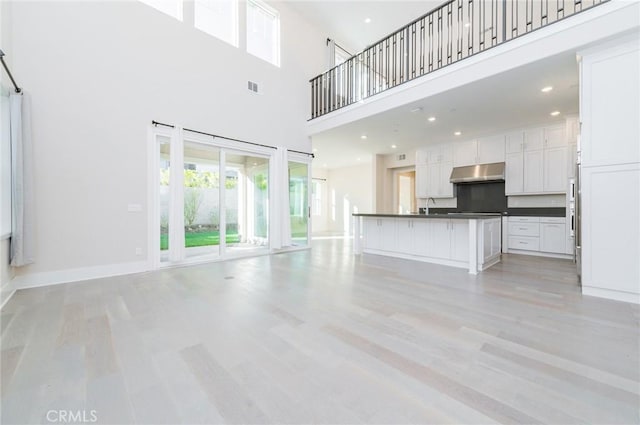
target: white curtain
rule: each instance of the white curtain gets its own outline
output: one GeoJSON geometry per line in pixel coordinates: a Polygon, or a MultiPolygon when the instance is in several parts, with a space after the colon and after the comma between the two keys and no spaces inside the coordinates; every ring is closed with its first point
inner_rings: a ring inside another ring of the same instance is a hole
{"type": "Polygon", "coordinates": [[[291,234],[290,209],[289,192],[289,180],[288,153],[287,149],[279,146],[276,153],[276,183],[275,187],[278,192],[276,193],[277,205],[276,213],[278,218],[280,231],[272,239],[272,246],[276,249],[288,247],[292,245],[291,234]]]}
{"type": "Polygon", "coordinates": [[[11,149],[12,183],[12,225],[11,248],[11,265],[15,267],[23,266],[34,262],[34,215],[32,167],[32,154],[30,116],[30,103],[28,95],[23,92],[11,94],[10,99],[10,127],[11,149]]]}

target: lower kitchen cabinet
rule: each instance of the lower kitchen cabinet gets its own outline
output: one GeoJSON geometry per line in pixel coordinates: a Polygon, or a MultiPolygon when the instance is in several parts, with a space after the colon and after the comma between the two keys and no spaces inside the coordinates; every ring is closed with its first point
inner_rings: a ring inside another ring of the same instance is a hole
{"type": "Polygon", "coordinates": [[[384,251],[395,251],[397,248],[397,239],[396,220],[392,218],[363,218],[363,231],[364,237],[363,246],[368,249],[384,251]]]}
{"type": "Polygon", "coordinates": [[[567,242],[566,219],[563,217],[508,217],[505,231],[508,233],[506,239],[508,242],[508,252],[536,255],[545,255],[567,257],[567,242]]]}

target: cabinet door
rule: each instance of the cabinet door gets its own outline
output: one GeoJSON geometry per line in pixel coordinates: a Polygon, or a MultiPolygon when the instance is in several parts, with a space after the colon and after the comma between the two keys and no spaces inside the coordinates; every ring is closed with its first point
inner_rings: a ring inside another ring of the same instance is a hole
{"type": "Polygon", "coordinates": [[[363,247],[366,249],[380,249],[380,234],[379,219],[367,217],[363,217],[363,247]]]}
{"type": "Polygon", "coordinates": [[[448,259],[450,258],[450,230],[449,228],[451,219],[429,219],[430,232],[431,240],[429,246],[428,255],[435,258],[448,259]]]}
{"type": "Polygon", "coordinates": [[[443,198],[453,198],[453,185],[450,181],[451,174],[453,169],[453,165],[452,161],[447,163],[442,163],[438,166],[440,167],[439,174],[439,196],[443,198]]]}
{"type": "Polygon", "coordinates": [[[456,167],[462,166],[475,165],[477,160],[477,143],[474,139],[470,141],[460,142],[453,144],[453,165],[456,167]]]}
{"type": "Polygon", "coordinates": [[[540,251],[554,253],[565,253],[566,249],[566,239],[565,224],[541,223],[540,251]]]}
{"type": "Polygon", "coordinates": [[[501,219],[494,219],[496,220],[491,220],[489,224],[491,229],[491,243],[490,256],[492,256],[500,253],[501,251],[502,236],[501,231],[501,219]]]}
{"type": "Polygon", "coordinates": [[[469,220],[462,220],[452,219],[450,227],[451,231],[451,259],[459,261],[469,261],[469,220]]]}
{"type": "Polygon", "coordinates": [[[430,229],[429,223],[430,219],[414,219],[412,229],[413,243],[413,254],[420,256],[429,256],[429,248],[432,242],[432,238],[430,233],[430,229]]]}
{"type": "Polygon", "coordinates": [[[441,151],[440,162],[448,163],[452,163],[453,161],[453,147],[450,143],[446,145],[441,145],[441,151]]]}
{"type": "Polygon", "coordinates": [[[543,189],[545,192],[566,193],[567,187],[567,147],[554,147],[556,148],[545,149],[544,152],[544,172],[543,170],[544,180],[543,189]]]}
{"type": "Polygon", "coordinates": [[[523,191],[524,175],[523,152],[506,154],[505,179],[505,191],[507,195],[514,194],[521,194],[523,191]]]}
{"type": "Polygon", "coordinates": [[[567,178],[576,178],[577,158],[577,144],[570,144],[568,147],[568,151],[567,156],[568,160],[567,169],[567,178]]]}
{"type": "Polygon", "coordinates": [[[442,161],[442,151],[441,147],[437,146],[434,147],[431,147],[427,149],[426,150],[427,164],[436,164],[442,161]]]}
{"type": "Polygon", "coordinates": [[[416,172],[415,177],[415,182],[416,198],[425,198],[429,197],[428,190],[427,182],[428,178],[428,165],[424,164],[420,164],[415,167],[416,172]]]}
{"type": "Polygon", "coordinates": [[[396,251],[398,246],[397,241],[397,229],[396,225],[398,220],[391,218],[380,218],[380,249],[386,251],[396,251]]]}
{"type": "Polygon", "coordinates": [[[555,126],[553,127],[548,127],[544,129],[544,140],[545,148],[558,147],[567,145],[565,134],[565,126],[555,126]]]}
{"type": "Polygon", "coordinates": [[[505,136],[506,155],[507,154],[523,152],[524,135],[524,132],[520,131],[518,132],[510,133],[505,136]]]}
{"type": "Polygon", "coordinates": [[[525,131],[524,136],[524,151],[531,151],[536,150],[543,149],[544,145],[544,133],[543,128],[537,128],[535,129],[530,129],[525,131]]]}
{"type": "Polygon", "coordinates": [[[412,227],[415,220],[407,219],[397,219],[396,229],[397,231],[397,248],[398,252],[409,254],[413,253],[414,249],[414,243],[415,241],[412,227]]]}
{"type": "Polygon", "coordinates": [[[496,136],[479,139],[477,145],[477,163],[480,164],[503,162],[505,161],[505,137],[501,135],[502,136],[496,136]]]}
{"type": "Polygon", "coordinates": [[[524,164],[523,162],[524,174],[523,191],[526,193],[539,193],[543,191],[543,150],[538,150],[536,151],[525,151],[524,154],[524,164]]]}
{"type": "Polygon", "coordinates": [[[440,168],[438,164],[432,164],[428,165],[426,186],[427,190],[427,197],[432,197],[436,198],[440,196],[439,192],[440,188],[440,168]]]}

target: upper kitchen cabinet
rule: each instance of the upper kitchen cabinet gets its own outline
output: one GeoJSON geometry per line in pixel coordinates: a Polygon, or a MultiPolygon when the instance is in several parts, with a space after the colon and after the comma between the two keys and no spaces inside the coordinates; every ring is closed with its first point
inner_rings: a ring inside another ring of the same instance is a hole
{"type": "Polygon", "coordinates": [[[453,144],[453,163],[454,167],[501,162],[505,162],[505,138],[502,134],[498,136],[485,137],[477,140],[472,140],[453,144]]]}
{"type": "Polygon", "coordinates": [[[433,146],[423,149],[419,149],[416,154],[416,198],[453,198],[453,185],[450,181],[450,177],[453,167],[453,150],[451,144],[433,146]]]}
{"type": "Polygon", "coordinates": [[[567,189],[568,163],[565,130],[564,126],[550,126],[552,127],[529,129],[523,132],[513,133],[506,136],[507,151],[506,160],[505,190],[507,195],[539,194],[556,193],[565,193],[567,189]]]}

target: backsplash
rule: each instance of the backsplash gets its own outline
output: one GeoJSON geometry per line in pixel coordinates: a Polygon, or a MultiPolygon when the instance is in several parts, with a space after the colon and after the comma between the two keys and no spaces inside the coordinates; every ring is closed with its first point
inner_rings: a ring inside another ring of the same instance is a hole
{"type": "Polygon", "coordinates": [[[566,195],[562,194],[557,195],[537,195],[515,196],[508,196],[508,208],[557,208],[566,206],[566,195]]]}

